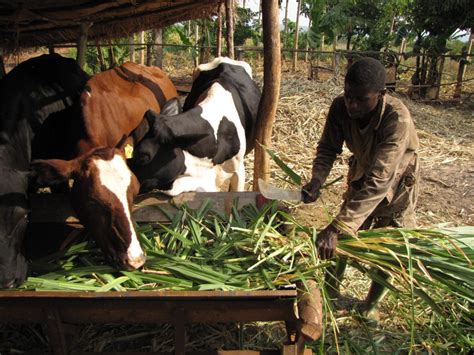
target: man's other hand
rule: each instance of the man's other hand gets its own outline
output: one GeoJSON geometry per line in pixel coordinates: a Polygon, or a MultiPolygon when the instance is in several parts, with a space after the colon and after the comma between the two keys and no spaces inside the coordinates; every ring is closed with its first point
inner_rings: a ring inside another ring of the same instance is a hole
{"type": "Polygon", "coordinates": [[[331,258],[334,256],[336,249],[338,237],[340,235],[340,231],[334,227],[330,223],[327,227],[318,233],[316,241],[316,245],[318,252],[319,258],[323,260],[331,258]]]}
{"type": "Polygon", "coordinates": [[[307,184],[303,186],[301,193],[302,193],[302,199],[304,203],[310,203],[316,201],[317,199],[320,195],[320,189],[321,185],[318,179],[317,179],[312,178],[307,184]]]}

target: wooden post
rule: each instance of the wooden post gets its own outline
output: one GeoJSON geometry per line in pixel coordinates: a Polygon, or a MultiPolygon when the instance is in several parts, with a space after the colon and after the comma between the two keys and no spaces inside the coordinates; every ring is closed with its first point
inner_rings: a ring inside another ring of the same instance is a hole
{"type": "Polygon", "coordinates": [[[144,31],[141,31],[139,34],[139,39],[141,50],[140,48],[139,59],[139,63],[142,65],[146,64],[145,63],[145,52],[143,48],[144,42],[145,42],[144,37],[145,39],[144,31]]]}
{"type": "Polygon", "coordinates": [[[199,64],[199,26],[197,22],[196,21],[195,28],[195,34],[194,32],[195,38],[195,46],[194,61],[194,65],[196,68],[199,64]]]}
{"type": "Polygon", "coordinates": [[[288,14],[289,0],[286,0],[285,12],[284,23],[284,40],[283,47],[286,48],[287,48],[288,44],[288,14]]]}
{"type": "Polygon", "coordinates": [[[296,24],[294,40],[294,44],[293,61],[293,65],[292,67],[293,71],[296,71],[297,63],[298,51],[297,53],[298,47],[299,28],[300,8],[301,4],[301,0],[297,0],[297,5],[296,24]]]}
{"type": "Polygon", "coordinates": [[[227,50],[227,54],[229,58],[234,59],[234,40],[233,35],[234,31],[233,14],[233,0],[225,0],[226,20],[226,30],[227,50]]]}
{"type": "Polygon", "coordinates": [[[50,45],[48,48],[48,53],[50,54],[54,54],[55,52],[55,50],[54,45],[50,45]]]}
{"type": "Polygon", "coordinates": [[[81,23],[80,26],[80,33],[77,44],[77,55],[76,59],[78,63],[78,65],[82,68],[84,68],[85,62],[85,56],[87,41],[87,37],[89,28],[92,26],[92,23],[81,23]]]}
{"type": "Polygon", "coordinates": [[[146,66],[151,66],[152,62],[152,45],[151,43],[147,43],[146,46],[146,66]]]}
{"type": "Polygon", "coordinates": [[[467,60],[467,52],[468,54],[466,47],[463,47],[461,57],[459,61],[458,71],[457,76],[457,80],[453,97],[454,100],[459,99],[461,98],[462,86],[463,75],[464,73],[467,60]]]}
{"type": "Polygon", "coordinates": [[[441,86],[442,79],[442,75],[444,67],[445,58],[443,55],[440,59],[440,61],[438,75],[436,82],[436,88],[435,99],[438,100],[441,86]]]}
{"type": "Polygon", "coordinates": [[[98,58],[100,67],[100,70],[103,71],[107,70],[107,68],[104,61],[102,50],[100,45],[97,45],[98,58]]]}
{"type": "Polygon", "coordinates": [[[220,3],[218,9],[218,18],[217,29],[216,48],[216,57],[220,57],[222,54],[222,15],[224,10],[223,7],[223,3],[220,3]]]}
{"type": "Polygon", "coordinates": [[[135,44],[134,35],[132,34],[129,38],[130,45],[129,47],[130,57],[130,61],[133,62],[135,61],[135,44]]]}
{"type": "MultiPolygon", "coordinates": [[[[305,63],[308,62],[309,52],[308,53],[309,47],[309,32],[311,28],[312,22],[311,16],[308,24],[308,31],[306,39],[306,46],[305,59],[305,63]]],[[[310,61],[312,59],[311,57],[310,61]]]]}
{"type": "Polygon", "coordinates": [[[297,324],[297,334],[298,338],[303,337],[303,343],[306,341],[315,341],[321,337],[323,329],[323,318],[321,294],[317,283],[313,280],[307,280],[306,285],[302,283],[297,283],[298,293],[298,300],[297,305],[299,318],[297,324]]]}
{"type": "Polygon", "coordinates": [[[109,42],[108,48],[109,54],[109,68],[112,68],[116,66],[116,63],[113,48],[112,42],[109,42]]]}
{"type": "Polygon", "coordinates": [[[158,67],[163,68],[163,51],[164,53],[163,45],[162,28],[157,28],[159,29],[155,29],[155,56],[155,60],[154,65],[158,67]]]}
{"type": "Polygon", "coordinates": [[[253,187],[254,191],[258,191],[258,178],[268,181],[270,174],[270,162],[269,157],[258,142],[266,146],[270,146],[271,142],[272,129],[275,118],[276,111],[279,98],[281,77],[281,60],[278,0],[267,0],[262,2],[263,35],[264,53],[264,76],[263,91],[258,110],[256,137],[257,143],[255,149],[253,187]]]}

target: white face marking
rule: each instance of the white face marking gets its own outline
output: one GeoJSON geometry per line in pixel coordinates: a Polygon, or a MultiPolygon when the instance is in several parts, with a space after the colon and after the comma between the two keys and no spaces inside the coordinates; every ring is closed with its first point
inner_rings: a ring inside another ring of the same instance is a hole
{"type": "Polygon", "coordinates": [[[130,227],[131,233],[131,243],[127,250],[128,262],[130,265],[137,268],[143,265],[143,252],[140,246],[131,218],[128,206],[127,195],[127,190],[131,183],[131,173],[122,157],[116,154],[112,160],[108,160],[95,159],[94,162],[99,172],[99,179],[102,185],[114,194],[118,199],[122,205],[130,227]]]}
{"type": "Polygon", "coordinates": [[[196,79],[200,72],[204,71],[208,71],[213,69],[217,67],[219,64],[224,63],[235,65],[243,67],[250,77],[251,79],[252,77],[252,70],[249,64],[243,61],[239,61],[233,60],[227,57],[218,57],[211,61],[211,62],[199,65],[194,71],[193,74],[193,81],[196,79]]]}

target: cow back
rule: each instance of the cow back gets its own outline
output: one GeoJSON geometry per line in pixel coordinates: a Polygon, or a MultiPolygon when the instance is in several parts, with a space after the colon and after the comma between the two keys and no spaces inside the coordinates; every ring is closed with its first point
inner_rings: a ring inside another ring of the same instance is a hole
{"type": "Polygon", "coordinates": [[[145,112],[150,109],[160,112],[161,107],[170,99],[177,96],[176,88],[171,81],[159,67],[146,67],[131,62],[127,62],[121,66],[95,75],[86,83],[86,89],[81,96],[82,116],[86,138],[80,140],[78,144],[78,154],[98,146],[114,146],[124,134],[129,135],[138,125],[142,120],[145,112]]]}
{"type": "Polygon", "coordinates": [[[253,150],[255,143],[255,135],[258,107],[261,95],[260,91],[257,85],[248,74],[244,67],[223,62],[211,70],[201,71],[194,81],[191,90],[184,103],[183,110],[186,111],[196,106],[199,102],[200,97],[215,83],[218,83],[231,93],[236,108],[245,131],[247,144],[246,154],[253,150]]]}

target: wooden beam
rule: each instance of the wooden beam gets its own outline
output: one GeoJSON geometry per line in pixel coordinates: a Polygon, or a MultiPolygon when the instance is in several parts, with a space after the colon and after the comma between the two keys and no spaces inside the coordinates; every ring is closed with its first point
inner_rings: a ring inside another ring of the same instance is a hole
{"type": "Polygon", "coordinates": [[[278,0],[270,0],[262,2],[262,7],[264,46],[264,80],[263,91],[258,110],[257,121],[257,129],[256,138],[258,142],[255,148],[253,190],[258,191],[258,177],[268,181],[270,173],[270,161],[268,156],[258,143],[262,144],[266,146],[270,146],[271,142],[272,129],[275,118],[276,111],[279,98],[281,77],[281,59],[280,44],[279,15],[278,0]]]}
{"type": "MultiPolygon", "coordinates": [[[[191,208],[199,208],[205,201],[210,200],[212,203],[212,209],[217,212],[230,214],[233,206],[240,209],[247,205],[251,204],[255,205],[258,193],[252,192],[217,192],[205,193],[187,192],[174,197],[170,197],[159,193],[152,193],[140,195],[136,198],[132,216],[135,221],[144,223],[169,221],[167,215],[173,216],[179,209],[179,205],[186,204],[191,208]]],[[[77,224],[79,221],[70,203],[70,197],[66,194],[32,194],[28,196],[32,213],[31,211],[29,218],[30,222],[35,223],[66,223],[77,224]]]]}
{"type": "Polygon", "coordinates": [[[234,59],[234,39],[233,35],[234,31],[233,12],[233,0],[225,0],[226,20],[226,30],[227,50],[227,54],[229,58],[234,59]]]}
{"type": "Polygon", "coordinates": [[[163,33],[162,28],[158,28],[154,30],[154,39],[155,43],[154,50],[155,55],[154,66],[156,66],[162,68],[163,66],[163,37],[163,33]]]}
{"type": "Polygon", "coordinates": [[[297,50],[298,50],[299,30],[300,9],[301,4],[301,0],[297,0],[297,4],[296,23],[295,27],[294,44],[293,61],[293,65],[292,67],[293,71],[296,71],[298,54],[297,50]]]}
{"type": "Polygon", "coordinates": [[[81,23],[80,26],[80,31],[78,40],[77,45],[77,57],[76,59],[80,68],[84,68],[85,62],[85,55],[86,51],[87,41],[88,32],[93,23],[89,22],[87,23],[81,23]]]}
{"type": "Polygon", "coordinates": [[[222,18],[224,9],[223,7],[223,3],[219,3],[218,14],[217,32],[216,45],[216,57],[220,57],[222,53],[222,18]]]}

